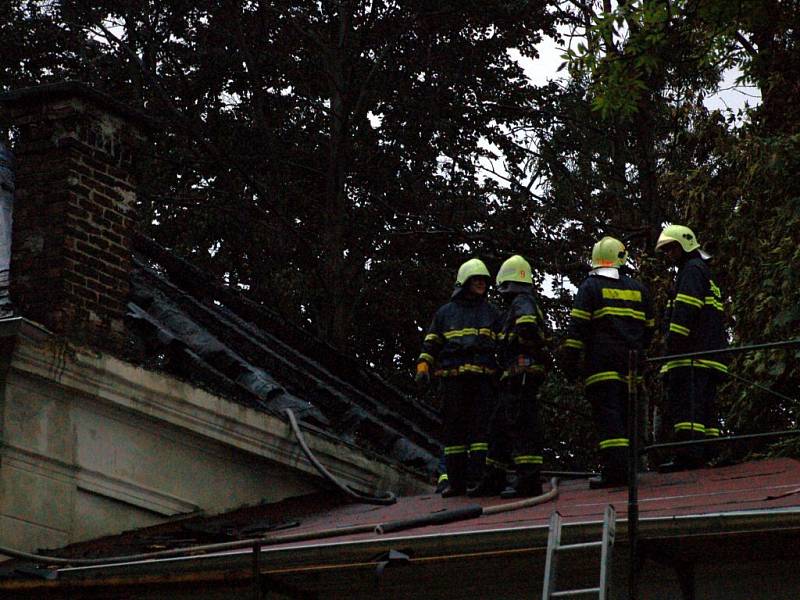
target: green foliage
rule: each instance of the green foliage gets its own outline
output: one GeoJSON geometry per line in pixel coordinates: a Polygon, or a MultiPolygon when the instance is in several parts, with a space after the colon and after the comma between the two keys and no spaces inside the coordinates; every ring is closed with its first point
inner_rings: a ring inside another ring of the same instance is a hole
{"type": "Polygon", "coordinates": [[[573,75],[587,76],[591,82],[592,106],[605,118],[614,117],[629,121],[647,109],[648,105],[668,88],[679,93],[713,87],[718,80],[720,71],[735,64],[743,67],[742,54],[733,46],[732,37],[736,32],[736,17],[740,12],[731,11],[731,2],[680,0],[669,2],[661,0],[642,0],[631,2],[618,2],[611,12],[593,10],[593,2],[577,2],[592,23],[585,32],[587,43],[577,43],[577,51],[568,50],[565,56],[573,75]]]}
{"type": "Polygon", "coordinates": [[[579,386],[568,383],[558,371],[550,374],[540,390],[541,414],[544,423],[546,423],[543,455],[546,469],[575,471],[594,470],[596,466],[596,454],[595,450],[597,443],[590,406],[579,386]]]}
{"type": "MultiPolygon", "coordinates": [[[[797,3],[760,2],[657,2],[619,2],[613,12],[605,13],[593,2],[573,2],[576,24],[584,24],[585,41],[566,53],[573,78],[568,96],[583,109],[574,128],[568,121],[541,128],[554,153],[545,160],[552,168],[548,177],[554,210],[575,205],[586,212],[567,210],[569,247],[578,248],[592,238],[620,227],[622,238],[640,245],[640,276],[653,288],[659,314],[669,280],[661,261],[650,259],[654,231],[667,221],[689,223],[716,257],[712,268],[729,298],[731,339],[738,344],[797,338],[800,298],[797,291],[798,195],[796,180],[798,150],[800,53],[792,27],[800,15],[797,3]],[[707,112],[702,103],[703,94],[714,89],[723,69],[735,67],[760,87],[764,103],[744,117],[750,124],[736,131],[733,118],[707,112]],[[598,199],[613,193],[622,193],[620,203],[607,213],[598,199]],[[621,160],[625,168],[616,168],[616,186],[600,167],[621,160]],[[591,135],[591,126],[606,127],[609,139],[591,135]],[[637,226],[648,233],[636,240],[637,226]]],[[[733,362],[732,372],[748,381],[730,378],[720,396],[727,429],[738,433],[797,427],[799,373],[796,350],[742,355],[733,362]],[[782,399],[750,384],[751,380],[792,400],[782,399]]],[[[788,441],[778,451],[797,454],[800,444],[788,441]]]]}
{"type": "MultiPolygon", "coordinates": [[[[709,239],[716,258],[713,266],[729,296],[732,343],[739,345],[799,338],[800,322],[797,261],[800,224],[800,190],[795,173],[800,166],[800,114],[797,91],[800,72],[800,46],[787,29],[800,17],[796,3],[751,2],[745,12],[714,1],[704,4],[706,25],[716,18],[716,35],[738,39],[741,48],[731,50],[730,58],[762,91],[762,103],[748,114],[749,124],[735,131],[717,113],[698,119],[694,128],[683,136],[689,146],[702,151],[691,169],[666,174],[674,203],[687,221],[701,225],[700,239],[709,239]]],[[[800,405],[797,392],[800,373],[797,349],[739,354],[731,364],[732,375],[720,394],[726,428],[735,432],[758,432],[797,428],[800,405]]],[[[800,444],[793,438],[765,451],[800,455],[800,444]]]]}
{"type": "MultiPolygon", "coordinates": [[[[583,278],[591,245],[604,234],[614,235],[629,245],[638,276],[652,288],[660,314],[670,276],[652,246],[664,222],[689,223],[716,258],[713,267],[731,305],[730,333],[737,344],[797,337],[799,326],[800,192],[797,182],[800,122],[800,50],[795,30],[800,14],[797,3],[774,0],[645,0],[607,3],[591,0],[545,3],[502,1],[376,3],[361,1],[318,2],[210,0],[59,1],[15,0],[0,7],[0,84],[4,90],[67,78],[83,80],[154,117],[160,126],[141,159],[140,211],[148,234],[249,295],[405,383],[429,315],[448,297],[457,267],[466,257],[482,256],[492,271],[511,254],[521,253],[531,262],[537,286],[552,278],[555,297],[544,299],[549,316],[562,328],[572,299],[569,289],[583,278]],[[553,33],[555,17],[579,35],[564,55],[570,79],[534,89],[508,54],[509,47],[533,58],[542,33],[553,33]],[[761,89],[763,104],[744,116],[745,128],[704,107],[703,99],[731,66],[761,89]]],[[[566,468],[585,468],[593,462],[592,424],[580,392],[554,374],[544,387],[548,461],[566,468]]],[[[729,430],[752,431],[796,426],[798,406],[733,379],[721,394],[729,430]]],[[[733,364],[737,374],[792,397],[800,380],[796,351],[742,356],[733,364]]],[[[798,453],[791,443],[778,451],[798,453]]]]}
{"type": "MultiPolygon", "coordinates": [[[[141,212],[147,233],[223,279],[339,346],[355,351],[367,362],[387,368],[407,368],[419,348],[419,328],[449,293],[454,271],[466,256],[499,256],[494,235],[510,221],[526,222],[528,209],[491,181],[477,177],[487,144],[505,145],[506,130],[534,91],[506,50],[510,47],[532,57],[541,31],[551,30],[553,18],[540,3],[499,1],[378,3],[362,1],[301,3],[279,0],[269,2],[154,0],[17,2],[6,24],[8,36],[0,58],[6,88],[66,78],[83,80],[148,113],[162,125],[142,158],[141,212]]],[[[508,145],[503,150],[513,158],[521,152],[508,145]]]]}
{"type": "MultiPolygon", "coordinates": [[[[734,344],[740,345],[797,338],[800,331],[800,273],[796,267],[800,254],[800,188],[796,175],[800,162],[800,135],[762,137],[756,129],[748,129],[721,144],[722,153],[712,166],[707,166],[692,174],[675,192],[679,201],[686,201],[691,219],[704,219],[709,232],[717,241],[716,270],[723,274],[724,287],[730,295],[730,312],[734,344]]],[[[797,427],[799,406],[797,394],[800,377],[800,349],[776,351],[761,351],[737,356],[731,366],[733,373],[747,381],[733,379],[725,387],[722,397],[727,426],[733,431],[752,432],[787,429],[797,427]],[[753,386],[750,380],[793,400],[786,400],[753,386]]],[[[786,447],[797,448],[796,441],[786,447]]]]}

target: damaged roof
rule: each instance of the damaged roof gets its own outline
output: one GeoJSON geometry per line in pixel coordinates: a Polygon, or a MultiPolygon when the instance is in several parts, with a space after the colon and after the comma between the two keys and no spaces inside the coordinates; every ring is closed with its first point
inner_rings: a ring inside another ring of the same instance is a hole
{"type": "Polygon", "coordinates": [[[439,415],[428,406],[406,395],[356,360],[287,321],[266,307],[248,300],[238,293],[215,282],[204,272],[140,233],[134,237],[134,270],[131,276],[131,293],[127,317],[128,327],[135,335],[135,353],[146,367],[161,370],[255,409],[282,416],[283,409],[290,408],[301,421],[319,428],[343,440],[415,469],[430,472],[436,468],[440,446],[436,436],[440,426],[439,415]]]}
{"type": "MultiPolygon", "coordinates": [[[[79,557],[98,557],[109,553],[126,554],[151,551],[162,548],[245,539],[274,531],[295,534],[370,524],[376,525],[478,504],[487,507],[509,503],[497,497],[476,499],[462,496],[444,499],[436,494],[400,497],[394,505],[377,506],[347,502],[330,494],[316,494],[275,503],[245,508],[212,517],[198,517],[177,523],[169,523],[95,541],[75,544],[59,552],[58,556],[79,557]]],[[[749,462],[731,466],[670,473],[647,472],[639,475],[639,515],[642,522],[669,519],[677,523],[680,519],[699,518],[726,513],[800,511],[800,460],[786,458],[749,462]]],[[[614,504],[618,520],[626,521],[628,488],[624,486],[591,490],[584,479],[558,482],[558,495],[554,500],[526,508],[433,526],[416,527],[395,533],[382,535],[382,539],[438,534],[456,534],[486,532],[513,527],[547,527],[550,516],[555,509],[561,514],[564,526],[602,522],[605,505],[614,504]]],[[[328,541],[339,542],[376,539],[372,532],[336,537],[328,541]]],[[[292,545],[296,547],[314,544],[312,540],[292,545]]]]}
{"type": "MultiPolygon", "coordinates": [[[[573,543],[599,540],[603,512],[608,503],[617,507],[617,544],[627,544],[627,487],[590,490],[584,480],[561,482],[556,499],[535,506],[444,524],[381,534],[372,529],[376,525],[474,505],[476,500],[462,497],[446,499],[431,495],[400,498],[395,505],[378,507],[360,504],[342,504],[329,495],[315,495],[244,509],[211,518],[190,519],[71,546],[52,554],[71,557],[117,556],[267,535],[259,556],[261,573],[274,585],[294,590],[290,597],[375,597],[377,577],[392,560],[413,570],[385,581],[395,587],[383,597],[418,597],[423,588],[428,597],[464,597],[463,589],[471,589],[476,597],[506,597],[499,591],[508,584],[515,588],[507,597],[518,597],[519,588],[540,580],[550,516],[555,509],[562,514],[564,543],[573,543]],[[368,527],[362,533],[314,539],[314,535],[341,529],[344,533],[361,524],[368,527]],[[309,533],[308,540],[281,544],[279,539],[309,533]],[[448,570],[460,578],[457,586],[441,574],[448,570]],[[516,584],[503,579],[513,574],[516,584]]],[[[649,558],[666,563],[672,560],[723,561],[763,560],[774,554],[784,561],[800,553],[800,461],[785,458],[752,462],[727,467],[665,474],[643,473],[639,490],[640,544],[649,558]]],[[[17,584],[0,582],[0,589],[34,593],[66,586],[71,588],[92,587],[136,585],[152,580],[154,586],[183,585],[178,577],[207,578],[210,586],[216,577],[224,578],[228,591],[237,577],[247,578],[253,555],[252,548],[160,560],[134,561],[94,567],[70,567],[51,572],[56,581],[17,584]]],[[[479,500],[484,507],[493,507],[508,501],[493,498],[479,500]]],[[[31,577],[23,570],[6,576],[31,577]]]]}

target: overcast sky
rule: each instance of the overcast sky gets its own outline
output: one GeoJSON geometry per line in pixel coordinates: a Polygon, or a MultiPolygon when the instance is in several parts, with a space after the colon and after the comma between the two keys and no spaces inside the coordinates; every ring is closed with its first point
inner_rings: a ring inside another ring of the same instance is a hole
{"type": "MultiPolygon", "coordinates": [[[[510,51],[511,56],[516,59],[524,69],[526,74],[535,85],[542,85],[551,79],[566,78],[566,71],[557,72],[558,67],[565,61],[561,58],[565,49],[558,47],[554,39],[546,36],[537,47],[540,57],[535,60],[520,56],[515,50],[510,51]]],[[[719,109],[723,111],[730,109],[734,111],[744,108],[745,104],[752,106],[757,105],[760,101],[760,95],[758,89],[752,86],[737,86],[735,82],[740,73],[737,71],[731,70],[726,73],[717,93],[706,97],[704,104],[710,109],[719,109]]]]}
{"type": "MultiPolygon", "coordinates": [[[[549,80],[565,78],[568,76],[565,70],[559,73],[558,68],[565,60],[561,57],[564,53],[564,49],[558,46],[553,38],[545,37],[537,47],[540,55],[535,61],[523,56],[514,50],[509,51],[510,55],[522,66],[526,74],[535,85],[545,85],[549,80]]],[[[739,72],[732,70],[725,73],[722,81],[717,92],[706,97],[704,103],[710,110],[718,109],[724,112],[728,110],[737,111],[748,105],[753,106],[760,102],[760,95],[757,87],[747,86],[737,86],[736,82],[739,72]]],[[[542,292],[545,296],[554,297],[558,291],[554,288],[560,284],[573,293],[577,290],[569,281],[556,282],[554,278],[548,275],[545,279],[542,292]]]]}

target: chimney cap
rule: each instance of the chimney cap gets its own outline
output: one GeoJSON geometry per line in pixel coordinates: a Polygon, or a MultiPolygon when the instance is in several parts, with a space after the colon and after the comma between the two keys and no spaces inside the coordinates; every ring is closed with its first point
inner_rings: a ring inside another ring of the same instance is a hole
{"type": "Polygon", "coordinates": [[[156,120],[83,82],[71,80],[57,82],[17,89],[0,95],[0,107],[12,108],[21,105],[39,101],[44,101],[67,97],[76,97],[87,100],[128,120],[145,129],[155,129],[157,125],[156,120]]]}

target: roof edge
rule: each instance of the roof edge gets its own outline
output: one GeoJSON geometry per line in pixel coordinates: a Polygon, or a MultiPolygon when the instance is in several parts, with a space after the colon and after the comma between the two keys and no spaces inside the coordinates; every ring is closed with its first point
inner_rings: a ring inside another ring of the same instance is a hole
{"type": "MultiPolygon", "coordinates": [[[[312,564],[327,569],[374,562],[375,558],[392,548],[401,547],[413,553],[414,559],[441,557],[473,556],[482,553],[509,552],[545,552],[549,527],[544,525],[500,529],[403,536],[376,536],[368,539],[262,548],[265,564],[284,573],[312,564]]],[[[142,577],[157,574],[161,583],[167,571],[179,581],[188,572],[225,573],[227,569],[247,569],[253,562],[252,550],[248,549],[206,555],[60,569],[61,582],[25,582],[24,587],[95,586],[112,577],[118,586],[127,580],[130,585],[141,585],[142,577]]],[[[689,535],[696,539],[705,536],[759,532],[767,535],[773,531],[800,530],[800,507],[792,509],[741,511],[700,515],[646,518],[640,521],[639,533],[642,540],[667,537],[684,538],[689,535]],[[681,522],[685,527],[676,528],[676,522],[681,522]]],[[[573,543],[596,540],[602,532],[602,520],[568,523],[562,525],[562,542],[573,543]]],[[[626,545],[627,518],[617,520],[617,544],[626,545]]],[[[0,583],[0,589],[15,589],[8,584],[0,583]]]]}

